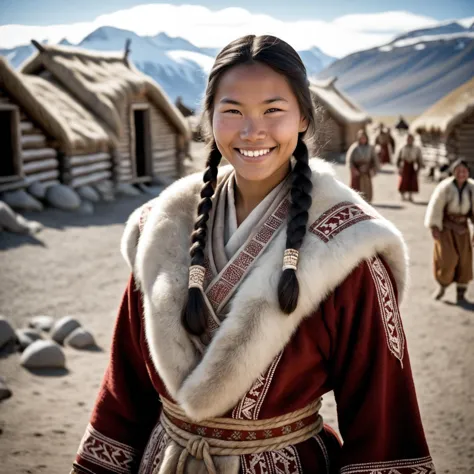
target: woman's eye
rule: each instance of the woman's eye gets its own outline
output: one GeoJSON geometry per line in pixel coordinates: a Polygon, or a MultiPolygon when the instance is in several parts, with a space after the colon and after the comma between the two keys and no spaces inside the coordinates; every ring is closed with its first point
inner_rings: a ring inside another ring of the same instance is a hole
{"type": "Polygon", "coordinates": [[[225,111],[224,112],[224,113],[235,114],[240,114],[240,111],[236,109],[230,109],[225,111]]]}
{"type": "Polygon", "coordinates": [[[264,113],[272,113],[281,111],[281,109],[277,108],[269,108],[271,109],[266,109],[268,110],[264,113]]]}

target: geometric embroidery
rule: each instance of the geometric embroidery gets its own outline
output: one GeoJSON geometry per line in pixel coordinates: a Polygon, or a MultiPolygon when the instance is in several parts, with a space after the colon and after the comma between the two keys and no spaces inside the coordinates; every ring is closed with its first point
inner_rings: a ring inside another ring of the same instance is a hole
{"type": "Polygon", "coordinates": [[[143,207],[139,217],[139,230],[141,234],[143,231],[144,226],[148,216],[152,208],[152,205],[148,205],[150,204],[147,205],[143,207]]]}
{"type": "Polygon", "coordinates": [[[78,453],[80,457],[117,474],[129,474],[135,470],[139,454],[138,450],[107,437],[96,430],[89,424],[79,446],[78,453]]]}
{"type": "Polygon", "coordinates": [[[243,469],[243,474],[301,474],[303,473],[298,453],[294,446],[289,446],[277,451],[269,451],[260,453],[241,456],[241,465],[243,469]]]}
{"type": "Polygon", "coordinates": [[[383,323],[389,350],[400,362],[403,369],[403,358],[405,346],[405,339],[399,311],[394,292],[387,270],[379,258],[375,256],[367,261],[375,286],[377,294],[380,311],[383,323]]]}
{"type": "Polygon", "coordinates": [[[340,474],[436,474],[435,468],[431,456],[426,456],[428,457],[421,458],[373,463],[352,464],[341,469],[340,474]]]}
{"type": "Polygon", "coordinates": [[[151,435],[141,462],[138,474],[153,474],[159,466],[162,460],[164,454],[164,450],[169,441],[169,437],[162,426],[160,422],[158,422],[151,435]]]}
{"type": "Polygon", "coordinates": [[[260,375],[251,388],[234,409],[232,413],[232,418],[236,419],[257,420],[264,400],[270,386],[277,366],[282,356],[282,352],[280,352],[265,373],[260,375]]]}
{"type": "Polygon", "coordinates": [[[286,197],[271,215],[267,219],[252,239],[245,246],[242,251],[235,255],[218,278],[208,286],[205,292],[208,299],[216,314],[237,287],[237,285],[244,277],[257,257],[261,254],[275,235],[277,231],[285,221],[290,207],[290,202],[286,197]]]}
{"type": "Polygon", "coordinates": [[[347,228],[359,222],[376,218],[367,214],[356,204],[349,202],[341,202],[325,212],[310,226],[309,231],[314,234],[326,243],[342,231],[347,228]]]}

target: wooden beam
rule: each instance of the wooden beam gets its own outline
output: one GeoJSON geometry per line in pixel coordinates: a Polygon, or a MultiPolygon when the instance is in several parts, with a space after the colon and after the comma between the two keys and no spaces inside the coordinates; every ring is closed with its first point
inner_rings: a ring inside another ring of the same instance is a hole
{"type": "Polygon", "coordinates": [[[43,160],[38,161],[34,161],[23,164],[23,170],[26,175],[30,175],[36,173],[40,171],[45,171],[53,169],[57,169],[58,165],[58,161],[54,158],[43,160]]]}
{"type": "Polygon", "coordinates": [[[88,175],[74,178],[69,184],[74,188],[85,185],[94,183],[108,179],[112,177],[112,171],[102,171],[88,175]]]}
{"type": "Polygon", "coordinates": [[[44,148],[41,149],[22,150],[21,155],[21,159],[25,162],[38,160],[52,158],[56,158],[57,154],[55,149],[49,148],[44,148]]]}
{"type": "Polygon", "coordinates": [[[91,164],[103,161],[112,161],[109,153],[102,152],[104,153],[98,153],[86,155],[77,155],[69,157],[69,163],[71,166],[91,164]]]}
{"type": "Polygon", "coordinates": [[[47,51],[46,50],[43,45],[42,45],[38,42],[36,40],[32,39],[31,42],[39,52],[43,53],[47,51]]]}

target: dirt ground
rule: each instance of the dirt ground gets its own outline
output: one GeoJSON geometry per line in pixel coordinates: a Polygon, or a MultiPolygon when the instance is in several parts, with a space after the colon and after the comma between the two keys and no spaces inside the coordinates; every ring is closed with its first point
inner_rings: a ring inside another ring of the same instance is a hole
{"type": "MultiPolygon", "coordinates": [[[[145,196],[138,198],[122,198],[113,203],[101,203],[93,216],[80,216],[52,210],[29,216],[44,223],[46,229],[34,238],[0,232],[0,312],[20,329],[31,315],[45,314],[57,317],[73,315],[95,335],[100,351],[78,351],[66,347],[67,369],[64,373],[36,374],[21,368],[18,354],[0,357],[0,375],[5,376],[14,396],[0,404],[0,472],[5,474],[28,473],[64,474],[68,472],[88,420],[107,361],[110,340],[118,304],[127,280],[128,270],[119,253],[119,244],[124,222],[133,209],[149,198],[145,196]]],[[[422,224],[427,201],[434,186],[425,182],[415,204],[401,202],[396,189],[396,176],[389,166],[375,180],[375,206],[403,231],[411,252],[411,289],[402,306],[402,313],[421,411],[428,441],[438,473],[474,474],[474,356],[474,308],[459,308],[454,303],[454,289],[449,289],[444,302],[433,302],[430,296],[434,286],[431,271],[432,241],[422,224]]],[[[324,400],[326,421],[336,423],[334,402],[330,396],[324,400]]],[[[348,178],[345,168],[339,165],[336,171],[346,183],[348,178]]],[[[474,302],[474,288],[470,288],[468,295],[474,302]]]]}

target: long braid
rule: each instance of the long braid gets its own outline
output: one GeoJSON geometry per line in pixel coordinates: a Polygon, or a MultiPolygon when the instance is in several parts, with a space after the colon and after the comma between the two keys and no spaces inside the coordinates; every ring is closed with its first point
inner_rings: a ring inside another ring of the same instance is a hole
{"type": "MultiPolygon", "coordinates": [[[[309,155],[307,147],[302,138],[299,136],[297,145],[293,154],[296,160],[296,163],[292,172],[291,205],[288,218],[286,248],[287,250],[292,249],[298,251],[301,247],[306,231],[309,216],[308,212],[312,203],[312,199],[311,195],[312,185],[311,176],[312,172],[309,166],[309,155]]],[[[280,308],[284,313],[289,314],[293,312],[297,306],[299,294],[299,285],[295,269],[291,268],[286,268],[281,274],[278,286],[278,297],[280,308]]]]}
{"type": "MultiPolygon", "coordinates": [[[[200,191],[201,200],[198,206],[198,217],[194,225],[194,231],[192,232],[191,239],[192,244],[190,250],[191,262],[191,266],[198,266],[203,267],[205,256],[205,250],[207,238],[207,224],[212,206],[212,196],[214,195],[218,172],[218,166],[221,160],[221,155],[216,145],[215,141],[212,141],[208,158],[206,162],[206,169],[203,176],[204,185],[200,191]]],[[[188,298],[182,312],[181,319],[183,325],[189,333],[198,336],[204,333],[207,326],[207,311],[203,296],[202,289],[195,287],[188,288],[188,298]]]]}

